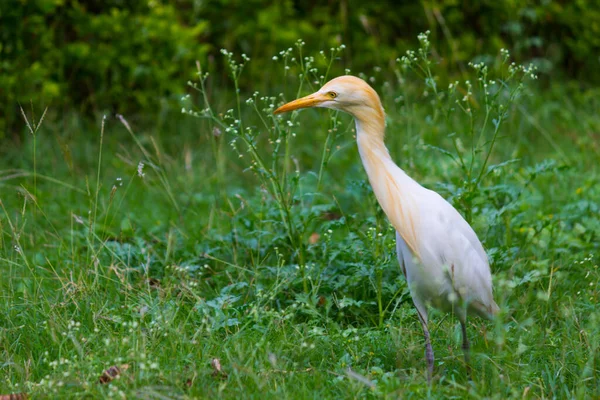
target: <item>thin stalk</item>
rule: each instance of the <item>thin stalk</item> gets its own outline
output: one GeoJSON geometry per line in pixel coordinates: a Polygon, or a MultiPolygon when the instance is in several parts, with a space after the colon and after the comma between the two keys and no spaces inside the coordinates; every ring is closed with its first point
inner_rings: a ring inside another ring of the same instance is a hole
{"type": "Polygon", "coordinates": [[[328,149],[330,139],[332,134],[328,132],[322,153],[317,183],[316,190],[318,192],[320,188],[320,186],[322,179],[324,168],[327,162],[327,147],[328,149]]]}
{"type": "MultiPolygon", "coordinates": [[[[38,199],[37,194],[37,159],[36,155],[37,141],[37,136],[34,132],[33,135],[33,170],[34,190],[34,197],[37,204],[38,199]]],[[[35,207],[34,210],[36,209],[35,207]]]]}
{"type": "MultiPolygon", "coordinates": [[[[98,201],[100,188],[101,184],[100,182],[101,174],[102,154],[104,133],[105,123],[106,117],[103,117],[101,125],[101,130],[99,151],[98,158],[96,182],[96,190],[94,204],[93,220],[90,226],[90,234],[95,229],[96,219],[97,219],[98,201]]],[[[94,269],[97,275],[97,268],[94,269]]]]}
{"type": "Polygon", "coordinates": [[[331,151],[330,151],[333,140],[334,133],[337,128],[337,111],[335,111],[333,119],[333,126],[328,132],[323,149],[322,154],[319,170],[317,184],[316,189],[317,193],[319,190],[325,168],[331,156],[331,151]]]}
{"type": "Polygon", "coordinates": [[[383,273],[381,269],[382,268],[378,268],[376,272],[377,278],[377,298],[379,317],[379,327],[383,327],[384,316],[385,312],[384,314],[382,295],[382,289],[383,273]]]}
{"type": "Polygon", "coordinates": [[[496,123],[493,136],[485,158],[478,176],[474,183],[475,188],[478,185],[482,178],[486,168],[498,137],[500,127],[503,120],[503,116],[499,116],[498,122],[496,123]]]}

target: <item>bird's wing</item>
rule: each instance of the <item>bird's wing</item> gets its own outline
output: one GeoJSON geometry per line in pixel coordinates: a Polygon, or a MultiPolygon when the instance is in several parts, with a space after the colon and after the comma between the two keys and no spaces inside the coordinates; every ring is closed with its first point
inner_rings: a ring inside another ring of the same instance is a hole
{"type": "Polygon", "coordinates": [[[412,257],[410,250],[398,231],[396,231],[396,251],[399,264],[402,272],[405,278],[407,278],[407,265],[410,261],[408,257],[412,257]]]}
{"type": "Polygon", "coordinates": [[[402,171],[389,157],[374,157],[383,163],[379,165],[371,160],[370,154],[361,154],[374,192],[382,208],[397,231],[398,236],[403,240],[398,241],[397,248],[403,271],[411,288],[413,299],[421,303],[430,301],[447,299],[447,295],[457,293],[470,304],[480,305],[484,312],[494,312],[497,307],[492,298],[491,276],[487,256],[476,234],[460,214],[445,200],[437,193],[424,188],[402,171]]]}
{"type": "Polygon", "coordinates": [[[492,291],[491,274],[487,256],[480,241],[471,227],[458,212],[457,210],[438,194],[425,188],[420,198],[419,239],[419,250],[422,264],[433,274],[445,273],[450,281],[455,291],[463,300],[476,305],[480,304],[488,313],[493,313],[497,307],[493,300],[492,291]]]}

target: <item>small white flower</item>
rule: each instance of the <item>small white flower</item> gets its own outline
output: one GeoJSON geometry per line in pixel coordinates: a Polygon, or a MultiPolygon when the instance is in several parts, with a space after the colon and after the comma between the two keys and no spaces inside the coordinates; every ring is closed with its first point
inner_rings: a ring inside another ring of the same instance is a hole
{"type": "Polygon", "coordinates": [[[145,173],[143,171],[144,166],[143,162],[140,161],[137,168],[137,173],[139,177],[143,178],[145,175],[145,173]]]}

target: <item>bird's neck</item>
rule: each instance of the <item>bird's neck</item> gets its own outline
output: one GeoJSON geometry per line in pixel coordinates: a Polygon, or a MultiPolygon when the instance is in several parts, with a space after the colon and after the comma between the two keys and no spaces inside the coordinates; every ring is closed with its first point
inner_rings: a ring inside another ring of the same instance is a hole
{"type": "Polygon", "coordinates": [[[353,113],[355,119],[357,136],[357,142],[362,161],[370,180],[371,176],[370,171],[371,167],[380,167],[384,160],[388,160],[393,162],[386,147],[384,142],[385,132],[385,119],[383,110],[380,105],[379,107],[363,108],[358,112],[353,113]]]}
{"type": "Polygon", "coordinates": [[[374,193],[380,205],[390,221],[416,256],[417,254],[415,230],[416,203],[413,199],[413,195],[421,187],[413,180],[399,167],[393,161],[384,143],[384,120],[383,115],[379,118],[366,119],[355,116],[356,121],[357,141],[360,156],[374,193]]]}
{"type": "Polygon", "coordinates": [[[372,185],[377,173],[382,169],[387,169],[389,163],[394,164],[387,148],[384,142],[384,131],[385,129],[383,121],[365,121],[356,119],[356,130],[357,134],[356,138],[360,156],[368,176],[372,185]]]}
{"type": "Polygon", "coordinates": [[[373,113],[369,115],[355,115],[356,131],[357,134],[356,139],[361,159],[374,190],[380,188],[375,184],[380,181],[382,177],[390,175],[403,183],[405,177],[412,181],[393,161],[384,142],[385,130],[385,123],[383,114],[373,113]]]}

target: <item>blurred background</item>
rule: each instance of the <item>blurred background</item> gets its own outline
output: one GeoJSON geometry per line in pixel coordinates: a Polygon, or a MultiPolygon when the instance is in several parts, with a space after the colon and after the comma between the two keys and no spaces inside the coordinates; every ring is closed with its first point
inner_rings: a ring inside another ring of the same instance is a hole
{"type": "Polygon", "coordinates": [[[468,61],[484,61],[495,56],[501,48],[508,48],[516,62],[530,61],[538,67],[542,86],[550,86],[557,80],[579,92],[600,83],[600,8],[596,0],[560,1],[471,0],[407,1],[315,0],[148,0],[4,0],[0,7],[0,138],[19,140],[24,128],[18,104],[30,104],[39,109],[49,107],[51,117],[73,111],[84,118],[105,114],[144,115],[140,118],[150,123],[180,110],[179,99],[186,91],[186,82],[195,77],[197,59],[211,75],[211,85],[218,87],[227,73],[220,50],[225,48],[238,54],[244,53],[252,58],[239,83],[250,91],[271,89],[272,57],[301,39],[306,43],[303,50],[308,55],[343,44],[347,46],[335,68],[334,75],[347,68],[356,73],[390,65],[408,49],[416,46],[418,33],[430,29],[436,58],[450,77],[461,75],[468,61]]]}

